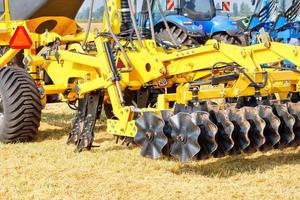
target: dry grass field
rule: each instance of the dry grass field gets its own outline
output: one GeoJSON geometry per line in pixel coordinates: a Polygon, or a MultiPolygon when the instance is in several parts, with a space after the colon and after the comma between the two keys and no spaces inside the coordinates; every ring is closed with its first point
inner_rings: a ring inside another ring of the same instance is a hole
{"type": "Polygon", "coordinates": [[[101,145],[90,152],[74,153],[74,146],[69,146],[65,144],[70,128],[70,119],[74,116],[65,104],[48,105],[44,112],[39,136],[36,142],[28,144],[0,145],[0,199],[6,200],[13,199],[132,199],[259,199],[300,199],[300,149],[287,149],[283,151],[274,150],[265,154],[259,153],[249,156],[243,155],[231,158],[213,159],[181,164],[172,159],[164,159],[155,161],[139,157],[139,148],[133,147],[129,148],[115,144],[112,136],[105,133],[104,123],[98,122],[96,131],[97,137],[95,143],[101,145]]]}
{"type": "MultiPolygon", "coordinates": [[[[93,23],[92,22],[90,31],[93,32],[94,32],[95,28],[96,29],[100,30],[101,29],[103,24],[101,23],[93,23]]],[[[85,32],[87,29],[87,23],[78,23],[78,24],[85,32]]]]}

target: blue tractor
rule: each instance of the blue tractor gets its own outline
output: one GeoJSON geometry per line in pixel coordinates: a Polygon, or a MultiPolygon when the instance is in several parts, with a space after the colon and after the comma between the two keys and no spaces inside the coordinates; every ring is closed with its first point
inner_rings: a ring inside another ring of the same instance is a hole
{"type": "Polygon", "coordinates": [[[300,21],[299,17],[300,7],[300,1],[298,0],[286,0],[285,2],[284,0],[283,10],[281,10],[279,15],[274,24],[273,35],[270,36],[275,37],[277,41],[280,41],[285,43],[289,43],[295,45],[299,45],[300,35],[300,21]]]}
{"type": "MultiPolygon", "coordinates": [[[[288,44],[299,46],[300,34],[300,23],[299,19],[300,5],[300,0],[259,0],[257,1],[253,0],[253,4],[256,4],[256,8],[254,13],[250,20],[245,32],[248,32],[249,37],[248,41],[253,44],[264,42],[264,36],[268,32],[268,36],[265,39],[268,37],[273,41],[285,43],[290,43],[288,44]]],[[[296,67],[287,60],[283,63],[286,68],[294,68],[296,67]]]]}
{"type": "Polygon", "coordinates": [[[299,29],[300,20],[299,22],[300,0],[261,0],[257,1],[257,2],[253,0],[254,5],[256,2],[256,8],[254,13],[250,20],[248,25],[246,29],[250,35],[250,40],[252,44],[258,43],[258,36],[263,32],[268,32],[270,37],[272,40],[287,43],[297,44],[300,38],[299,29]]]}
{"type": "MultiPolygon", "coordinates": [[[[228,16],[218,16],[214,0],[160,0],[160,8],[157,0],[150,0],[151,4],[155,31],[159,38],[166,42],[173,43],[163,20],[162,13],[168,24],[171,33],[178,44],[191,45],[204,44],[209,39],[216,39],[216,40],[232,44],[242,45],[246,45],[245,37],[243,37],[241,28],[228,16]],[[161,6],[163,13],[159,11],[161,6]]],[[[149,21],[144,19],[148,19],[147,6],[146,0],[143,0],[141,11],[140,22],[140,27],[149,27],[149,21]]]]}

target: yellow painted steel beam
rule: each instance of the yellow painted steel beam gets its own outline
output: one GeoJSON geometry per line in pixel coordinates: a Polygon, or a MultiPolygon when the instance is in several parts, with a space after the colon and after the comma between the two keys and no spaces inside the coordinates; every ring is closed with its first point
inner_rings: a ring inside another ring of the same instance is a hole
{"type": "Polygon", "coordinates": [[[98,78],[90,81],[87,81],[83,83],[79,83],[78,86],[78,91],[79,95],[83,95],[90,92],[91,91],[102,89],[109,87],[112,83],[108,81],[106,81],[102,78],[98,78]]]}
{"type": "Polygon", "coordinates": [[[107,18],[105,13],[104,12],[103,19],[103,27],[101,31],[104,32],[109,32],[108,23],[107,21],[109,20],[110,23],[112,27],[113,32],[116,34],[120,33],[121,24],[122,20],[121,15],[121,1],[119,0],[104,0],[108,2],[109,14],[110,19],[108,19],[107,18]]]}
{"type": "Polygon", "coordinates": [[[63,85],[47,85],[43,86],[44,91],[45,89],[45,94],[48,95],[58,94],[62,93],[66,90],[66,86],[62,84],[63,85]]]}
{"type": "Polygon", "coordinates": [[[289,60],[294,64],[299,67],[299,61],[300,57],[297,55],[296,57],[293,52],[297,48],[299,51],[299,47],[294,46],[286,44],[282,44],[274,42],[271,43],[265,44],[259,44],[247,47],[246,48],[251,52],[251,56],[254,61],[258,64],[267,64],[279,62],[285,60],[289,60]]]}
{"type": "Polygon", "coordinates": [[[21,50],[19,49],[11,49],[11,48],[5,53],[0,58],[0,68],[3,67],[13,59],[21,50]]]}
{"type": "Polygon", "coordinates": [[[279,56],[289,61],[295,65],[299,67],[300,67],[300,48],[299,46],[287,45],[286,44],[273,42],[273,43],[270,44],[270,50],[279,56]]]}
{"type": "Polygon", "coordinates": [[[284,71],[273,71],[268,73],[270,78],[273,82],[290,81],[296,81],[296,82],[300,81],[300,73],[292,71],[287,71],[288,70],[284,71]]]}
{"type": "Polygon", "coordinates": [[[96,68],[99,70],[100,70],[101,60],[100,61],[99,57],[86,54],[82,54],[74,52],[64,51],[65,50],[60,50],[58,51],[59,59],[63,61],[67,61],[81,65],[96,68]]]}
{"type": "Polygon", "coordinates": [[[5,0],[4,4],[5,2],[5,9],[4,13],[5,17],[5,21],[8,26],[10,25],[11,19],[10,13],[9,0],[5,0]]]}

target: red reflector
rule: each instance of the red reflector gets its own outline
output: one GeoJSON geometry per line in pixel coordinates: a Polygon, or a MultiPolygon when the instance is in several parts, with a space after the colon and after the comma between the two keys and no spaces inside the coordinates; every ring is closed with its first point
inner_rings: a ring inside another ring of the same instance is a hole
{"type": "Polygon", "coordinates": [[[223,11],[228,11],[228,13],[231,9],[231,3],[228,1],[224,2],[222,2],[223,11]]]}
{"type": "Polygon", "coordinates": [[[16,49],[29,49],[32,45],[32,41],[29,35],[26,30],[23,26],[18,26],[16,29],[16,30],[9,43],[11,47],[11,48],[16,49]]]}
{"type": "Polygon", "coordinates": [[[125,68],[125,66],[121,59],[119,58],[117,62],[117,65],[116,66],[118,69],[125,68]]]}

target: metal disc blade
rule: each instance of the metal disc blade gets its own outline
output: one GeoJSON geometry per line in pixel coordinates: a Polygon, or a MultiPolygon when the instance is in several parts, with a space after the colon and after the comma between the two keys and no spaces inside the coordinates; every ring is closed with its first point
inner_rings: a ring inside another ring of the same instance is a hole
{"type": "Polygon", "coordinates": [[[216,135],[218,131],[218,129],[216,125],[211,121],[209,117],[209,113],[205,112],[196,112],[192,114],[192,117],[193,121],[201,130],[201,134],[199,138],[199,142],[202,149],[201,151],[206,151],[208,155],[209,156],[213,154],[216,150],[218,147],[218,145],[216,139],[216,135]]]}
{"type": "Polygon", "coordinates": [[[289,103],[288,106],[288,110],[290,114],[292,114],[295,119],[295,121],[294,130],[293,128],[296,137],[297,143],[300,143],[300,102],[296,103],[289,103]]]}
{"type": "Polygon", "coordinates": [[[153,113],[149,112],[145,112],[140,118],[136,120],[136,124],[138,131],[134,139],[134,142],[139,145],[142,146],[141,155],[145,157],[149,157],[153,159],[156,159],[162,156],[162,152],[163,148],[167,145],[168,141],[168,140],[163,131],[164,126],[164,122],[161,117],[153,113]]]}
{"type": "Polygon", "coordinates": [[[281,134],[280,146],[282,146],[286,145],[290,143],[295,139],[294,126],[296,121],[295,119],[288,111],[287,105],[283,104],[274,104],[273,106],[275,115],[280,119],[281,123],[279,130],[280,136],[281,134]]]}
{"type": "Polygon", "coordinates": [[[280,124],[280,120],[273,112],[272,107],[263,105],[260,105],[256,107],[258,113],[261,118],[265,121],[266,125],[264,132],[264,136],[266,137],[266,143],[263,145],[262,150],[266,150],[270,149],[279,143],[280,139],[279,128],[280,124]]]}
{"type": "Polygon", "coordinates": [[[228,111],[228,115],[230,120],[234,125],[234,130],[232,136],[235,144],[234,147],[234,151],[236,152],[240,152],[240,151],[245,149],[250,145],[249,132],[250,128],[250,124],[247,120],[245,114],[245,110],[243,110],[231,107],[228,111]]]}
{"type": "Polygon", "coordinates": [[[192,119],[190,114],[184,113],[179,113],[171,117],[169,121],[172,128],[172,133],[171,135],[174,142],[171,146],[171,150],[170,154],[175,157],[178,157],[180,161],[184,162],[189,161],[199,152],[201,147],[200,146],[198,142],[198,140],[200,133],[200,128],[193,123],[192,119]]]}
{"type": "Polygon", "coordinates": [[[192,142],[188,145],[183,145],[179,143],[181,142],[175,142],[175,143],[171,145],[171,152],[170,154],[175,157],[178,157],[181,162],[187,162],[191,160],[195,155],[197,155],[200,150],[200,148],[199,144],[195,141],[193,142],[192,142]]]}
{"type": "Polygon", "coordinates": [[[171,117],[175,115],[174,114],[173,111],[169,110],[162,110],[161,112],[162,118],[165,122],[170,120],[171,117]]]}
{"type": "Polygon", "coordinates": [[[260,147],[265,144],[266,140],[265,136],[264,135],[264,130],[266,126],[266,124],[264,120],[260,117],[256,109],[252,107],[244,107],[246,114],[246,119],[247,119],[251,126],[249,133],[249,137],[251,142],[251,146],[259,148],[260,147]]]}
{"type": "Polygon", "coordinates": [[[146,135],[144,131],[139,131],[139,129],[134,139],[134,142],[139,145],[142,146],[146,140],[146,138],[147,140],[146,135]]]}
{"type": "Polygon", "coordinates": [[[157,158],[161,157],[161,153],[162,155],[160,148],[161,147],[159,147],[154,144],[149,142],[145,142],[143,146],[142,145],[141,155],[144,157],[149,157],[153,159],[159,159],[157,158]]]}
{"type": "Polygon", "coordinates": [[[217,126],[218,127],[218,131],[216,135],[216,140],[218,144],[218,147],[215,153],[216,158],[217,157],[221,157],[226,155],[226,153],[230,151],[234,146],[234,142],[232,136],[234,129],[234,124],[230,121],[228,117],[228,113],[224,110],[213,109],[210,111],[210,115],[213,121],[217,126]]]}
{"type": "Polygon", "coordinates": [[[162,112],[161,110],[162,119],[164,120],[165,124],[164,128],[163,129],[164,132],[167,137],[169,138],[171,137],[172,129],[169,123],[170,118],[175,115],[174,114],[171,110],[163,110],[162,112]]]}
{"type": "Polygon", "coordinates": [[[161,116],[159,116],[151,112],[144,112],[142,116],[136,120],[136,126],[137,126],[139,130],[146,130],[150,129],[157,132],[164,128],[164,122],[161,118],[161,116]]]}

